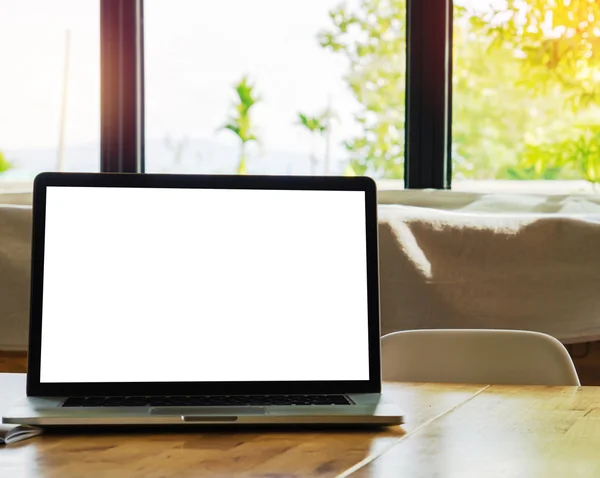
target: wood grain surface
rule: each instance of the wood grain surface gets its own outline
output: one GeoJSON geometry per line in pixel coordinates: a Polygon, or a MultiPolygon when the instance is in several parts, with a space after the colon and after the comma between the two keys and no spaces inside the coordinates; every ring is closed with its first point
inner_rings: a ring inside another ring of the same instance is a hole
{"type": "Polygon", "coordinates": [[[523,387],[491,386],[456,409],[404,438],[384,454],[357,470],[352,477],[388,478],[401,476],[414,477],[442,476],[446,478],[463,477],[600,477],[600,388],[592,387],[523,387]]]}
{"type": "Polygon", "coordinates": [[[0,351],[0,373],[4,372],[13,373],[25,373],[27,370],[27,352],[12,352],[0,351]]]}
{"type": "MultiPolygon", "coordinates": [[[[186,432],[146,431],[119,432],[115,431],[49,434],[0,449],[0,477],[27,478],[80,477],[227,477],[286,478],[347,476],[376,478],[409,477],[535,477],[600,476],[600,387],[546,387],[432,384],[388,384],[384,385],[386,395],[406,410],[407,422],[403,427],[392,427],[381,430],[234,430],[195,430],[186,432]]],[[[0,395],[6,381],[0,373],[0,395]]]]}
{"type": "Polygon", "coordinates": [[[45,435],[0,449],[0,476],[37,478],[104,477],[242,477],[265,478],[333,477],[345,472],[359,463],[372,461],[394,447],[403,436],[421,429],[462,404],[484,388],[471,385],[444,385],[442,391],[438,385],[424,384],[385,384],[388,396],[403,407],[407,415],[407,425],[379,430],[334,430],[326,431],[304,430],[254,430],[242,431],[204,430],[188,432],[116,432],[45,435]]]}

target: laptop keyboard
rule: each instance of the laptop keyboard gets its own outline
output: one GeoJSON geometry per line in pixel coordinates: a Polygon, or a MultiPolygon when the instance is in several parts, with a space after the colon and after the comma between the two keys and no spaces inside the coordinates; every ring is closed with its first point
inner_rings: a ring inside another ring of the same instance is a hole
{"type": "Polygon", "coordinates": [[[217,396],[151,396],[143,397],[137,396],[123,397],[77,397],[69,398],[63,403],[62,407],[116,407],[139,406],[149,406],[154,407],[161,406],[248,406],[297,405],[351,405],[352,403],[345,395],[245,395],[217,396]]]}

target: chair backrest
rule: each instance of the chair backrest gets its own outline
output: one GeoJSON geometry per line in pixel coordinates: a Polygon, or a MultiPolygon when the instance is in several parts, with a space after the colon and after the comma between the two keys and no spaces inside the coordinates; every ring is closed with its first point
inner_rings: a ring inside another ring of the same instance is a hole
{"type": "Polygon", "coordinates": [[[529,385],[581,385],[572,360],[564,346],[556,339],[543,333],[513,330],[438,329],[436,330],[414,330],[397,332],[382,336],[382,371],[384,380],[395,381],[494,384],[529,385]]]}

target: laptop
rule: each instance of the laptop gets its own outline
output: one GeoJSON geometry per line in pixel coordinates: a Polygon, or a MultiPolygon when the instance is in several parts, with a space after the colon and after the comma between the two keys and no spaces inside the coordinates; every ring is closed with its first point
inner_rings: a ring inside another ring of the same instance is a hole
{"type": "Polygon", "coordinates": [[[400,425],[404,414],[381,394],[376,185],[370,178],[72,173],[41,173],[34,182],[30,333],[26,399],[4,417],[3,422],[49,426],[90,425],[318,425],[400,425]]]}

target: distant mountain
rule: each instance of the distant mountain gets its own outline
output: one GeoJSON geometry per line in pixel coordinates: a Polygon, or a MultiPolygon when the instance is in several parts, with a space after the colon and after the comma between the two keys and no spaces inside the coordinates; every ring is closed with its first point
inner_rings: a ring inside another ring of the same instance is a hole
{"type": "MultiPolygon", "coordinates": [[[[5,177],[25,178],[30,177],[40,172],[47,171],[55,171],[57,167],[57,152],[53,149],[35,149],[33,150],[4,150],[5,156],[13,165],[13,168],[4,174],[5,177]]],[[[68,145],[65,149],[65,166],[68,171],[87,172],[99,171],[99,167],[100,149],[99,144],[93,144],[68,145]]]]}
{"type": "MultiPolygon", "coordinates": [[[[190,139],[182,150],[182,154],[177,159],[173,148],[169,148],[164,140],[150,139],[145,143],[146,172],[215,173],[235,173],[239,158],[239,148],[204,139],[190,139]]],[[[261,154],[257,150],[248,154],[248,173],[263,174],[311,174],[309,154],[290,151],[274,151],[266,150],[261,154]]],[[[5,177],[24,178],[31,177],[39,172],[56,170],[57,154],[54,149],[41,149],[39,150],[6,150],[5,155],[14,165],[13,169],[5,173],[5,177]]],[[[92,143],[69,146],[65,149],[65,164],[68,171],[88,172],[99,170],[100,148],[98,143],[92,143]]],[[[343,150],[339,149],[332,156],[331,173],[343,173],[344,161],[340,159],[343,155],[343,150]]],[[[322,163],[317,166],[317,173],[322,175],[324,167],[322,163]]]]}

